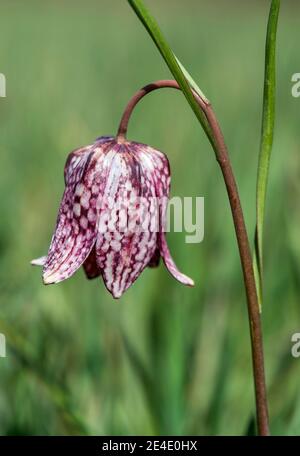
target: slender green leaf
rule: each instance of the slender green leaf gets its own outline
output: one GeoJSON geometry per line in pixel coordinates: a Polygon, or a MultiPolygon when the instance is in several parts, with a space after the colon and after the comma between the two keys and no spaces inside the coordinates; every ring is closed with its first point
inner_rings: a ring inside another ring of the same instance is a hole
{"type": "Polygon", "coordinates": [[[176,80],[199,121],[212,145],[215,143],[209,126],[205,116],[194,97],[190,85],[194,88],[205,101],[207,100],[191,77],[176,57],[164,37],[157,23],[147,10],[142,0],[127,0],[147,30],[176,80]]]}
{"type": "Polygon", "coordinates": [[[199,87],[187,70],[185,68],[178,58],[175,56],[177,62],[182,72],[192,88],[205,102],[209,102],[209,101],[199,87]]]}
{"type": "Polygon", "coordinates": [[[263,265],[263,235],[265,211],[265,205],[268,179],[272,147],[274,134],[275,114],[276,69],[276,41],[277,29],[280,6],[280,0],[272,0],[269,17],[266,42],[264,87],[263,108],[261,142],[258,167],[257,188],[257,195],[256,204],[257,212],[254,259],[254,268],[260,306],[262,305],[263,265]]]}

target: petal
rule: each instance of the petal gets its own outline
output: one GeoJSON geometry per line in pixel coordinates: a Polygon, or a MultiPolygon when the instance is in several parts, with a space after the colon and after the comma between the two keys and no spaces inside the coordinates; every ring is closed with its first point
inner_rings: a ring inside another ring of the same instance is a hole
{"type": "Polygon", "coordinates": [[[94,183],[97,176],[96,168],[98,168],[101,157],[99,147],[88,147],[77,150],[70,154],[68,158],[65,170],[65,175],[66,187],[59,211],[56,228],[52,240],[43,272],[43,279],[45,284],[56,283],[68,278],[78,269],[88,256],[96,240],[96,232],[97,212],[96,205],[99,191],[99,187],[94,183]]]}
{"type": "Polygon", "coordinates": [[[103,279],[106,287],[112,294],[114,298],[120,298],[123,293],[132,285],[149,263],[156,248],[157,241],[157,237],[156,233],[141,233],[140,235],[134,234],[130,235],[126,234],[119,241],[117,233],[106,233],[106,235],[99,237],[97,243],[97,261],[102,273],[103,279]]]}
{"type": "Polygon", "coordinates": [[[165,235],[166,214],[170,188],[170,169],[169,162],[166,156],[161,152],[148,146],[145,146],[145,156],[151,158],[153,170],[153,179],[155,184],[156,194],[159,199],[160,213],[160,228],[158,238],[158,243],[161,255],[168,270],[174,278],[185,285],[194,286],[194,281],[190,278],[178,270],[174,261],[169,251],[165,235]]]}
{"type": "Polygon", "coordinates": [[[90,152],[92,147],[93,146],[89,145],[87,146],[76,149],[70,153],[69,154],[66,161],[64,169],[64,173],[65,183],[67,185],[73,181],[74,177],[76,177],[75,173],[77,168],[78,173],[80,171],[79,169],[79,165],[80,161],[83,165],[82,168],[82,172],[84,172],[84,167],[83,160],[88,158],[90,152]]]}
{"type": "Polygon", "coordinates": [[[134,151],[124,146],[115,156],[112,164],[103,198],[103,203],[100,215],[100,228],[97,239],[96,250],[97,262],[101,270],[105,285],[115,298],[119,298],[139,276],[143,270],[149,263],[154,254],[157,247],[157,233],[150,230],[152,221],[150,217],[142,219],[144,208],[150,214],[151,198],[155,197],[155,188],[151,179],[144,172],[143,168],[134,151]],[[145,206],[141,209],[137,204],[141,204],[141,200],[145,206]]]}
{"type": "Polygon", "coordinates": [[[148,169],[152,176],[156,190],[156,196],[159,198],[165,197],[169,198],[171,177],[170,176],[170,167],[169,162],[167,156],[163,153],[149,146],[144,145],[143,149],[141,153],[141,159],[143,163],[148,169]]]}
{"type": "Polygon", "coordinates": [[[42,257],[35,259],[31,261],[31,265],[36,266],[44,266],[45,262],[46,262],[47,256],[42,256],[42,257]]]}
{"type": "Polygon", "coordinates": [[[85,272],[88,279],[93,279],[101,275],[101,271],[98,266],[96,260],[96,252],[94,247],[83,264],[83,267],[85,272]]]}
{"type": "Polygon", "coordinates": [[[160,247],[160,251],[164,262],[168,270],[174,278],[183,284],[189,286],[194,286],[194,281],[190,278],[178,270],[174,261],[171,255],[170,254],[167,243],[165,237],[165,233],[161,232],[163,233],[160,233],[160,241],[159,239],[160,247]]]}

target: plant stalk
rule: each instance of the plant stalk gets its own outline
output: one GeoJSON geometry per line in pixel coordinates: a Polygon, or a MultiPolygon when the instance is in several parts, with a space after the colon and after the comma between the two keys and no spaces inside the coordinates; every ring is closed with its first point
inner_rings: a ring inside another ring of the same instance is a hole
{"type": "MultiPolygon", "coordinates": [[[[269,424],[267,398],[265,376],[262,332],[261,325],[261,319],[249,241],[240,200],[237,185],[231,165],[228,152],[222,132],[215,114],[211,105],[207,99],[203,100],[194,90],[193,93],[194,97],[202,111],[208,124],[210,141],[214,149],[217,161],[221,169],[226,187],[231,209],[239,251],[247,299],[247,305],[250,330],[253,372],[255,391],[257,423],[258,434],[262,436],[269,436],[269,424]]],[[[146,95],[155,90],[163,88],[173,88],[181,90],[181,88],[177,82],[173,80],[160,80],[146,86],[138,91],[129,101],[122,116],[117,135],[117,139],[120,143],[126,141],[126,136],[128,125],[132,112],[139,101],[146,95]]]]}

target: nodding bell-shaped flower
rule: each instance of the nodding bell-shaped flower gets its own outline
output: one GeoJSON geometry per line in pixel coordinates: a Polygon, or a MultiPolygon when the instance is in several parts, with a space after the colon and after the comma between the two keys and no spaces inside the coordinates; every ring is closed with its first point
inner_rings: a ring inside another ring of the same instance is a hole
{"type": "Polygon", "coordinates": [[[32,264],[43,266],[43,280],[45,284],[57,283],[69,278],[82,264],[88,278],[102,277],[107,288],[115,298],[119,298],[139,276],[146,266],[157,266],[161,255],[167,268],[174,278],[185,285],[194,286],[193,281],[178,270],[170,254],[165,237],[166,212],[170,187],[170,169],[167,157],[161,152],[143,144],[126,141],[119,141],[112,137],[100,137],[92,144],[69,153],[65,167],[65,190],[59,210],[56,227],[47,256],[32,261],[32,264]]]}

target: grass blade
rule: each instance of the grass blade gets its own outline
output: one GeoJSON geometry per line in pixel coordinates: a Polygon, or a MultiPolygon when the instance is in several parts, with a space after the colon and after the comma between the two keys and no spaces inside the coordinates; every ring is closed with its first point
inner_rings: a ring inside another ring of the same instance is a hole
{"type": "Polygon", "coordinates": [[[257,185],[256,208],[257,212],[255,240],[254,265],[255,276],[260,306],[262,306],[263,268],[263,235],[266,197],[270,162],[272,148],[274,135],[275,113],[276,70],[276,43],[277,29],[280,6],[280,0],[272,0],[269,17],[266,42],[265,59],[264,93],[263,100],[263,112],[262,121],[261,142],[258,169],[257,185]]]}

